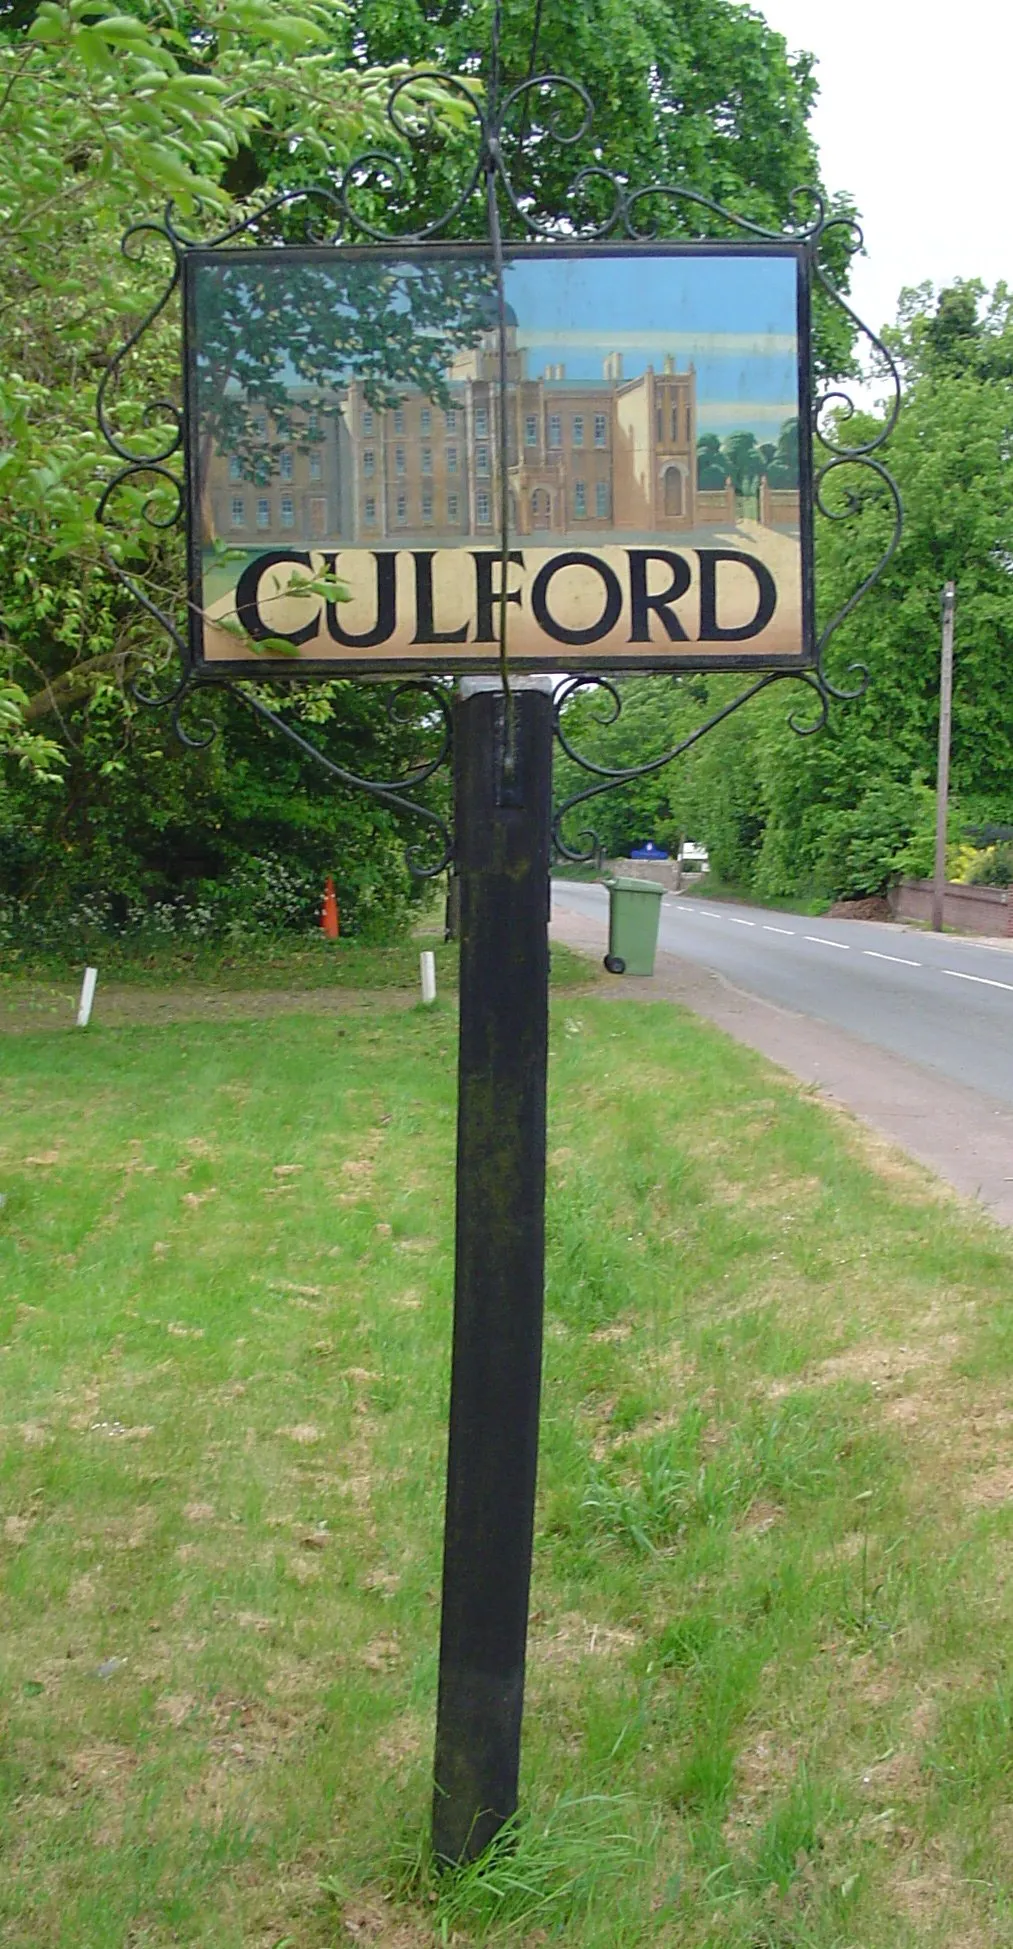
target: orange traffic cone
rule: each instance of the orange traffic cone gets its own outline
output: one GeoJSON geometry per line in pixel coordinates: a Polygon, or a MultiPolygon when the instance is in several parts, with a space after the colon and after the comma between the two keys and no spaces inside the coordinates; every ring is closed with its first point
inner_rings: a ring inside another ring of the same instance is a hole
{"type": "Polygon", "coordinates": [[[339,937],[339,911],[332,877],[328,876],[325,883],[320,925],[326,939],[336,941],[339,937]]]}

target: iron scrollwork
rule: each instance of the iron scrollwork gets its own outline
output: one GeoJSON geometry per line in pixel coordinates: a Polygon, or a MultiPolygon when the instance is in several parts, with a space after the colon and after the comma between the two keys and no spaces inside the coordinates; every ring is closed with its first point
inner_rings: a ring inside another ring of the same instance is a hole
{"type": "MultiPolygon", "coordinates": [[[[773,683],[804,684],[816,701],[808,721],[793,713],[787,721],[803,737],[825,726],[831,702],[859,698],[870,681],[867,667],[853,662],[836,682],[827,672],[826,655],[837,631],[886,569],[901,540],[902,510],[898,486],[878,455],[895,427],[902,397],[899,373],[889,350],[839,294],[823,267],[827,244],[835,242],[849,258],[862,248],[862,232],[853,218],[834,212],[814,187],[793,191],[789,224],[773,230],[678,182],[635,187],[597,160],[574,169],[565,219],[543,217],[518,179],[518,168],[535,141],[575,148],[592,130],[593,104],[582,84],[554,71],[531,75],[505,88],[500,67],[501,0],[494,0],[488,87],[434,70],[403,75],[391,88],[385,111],[395,146],[368,148],[348,165],[336,185],[288,190],[272,196],[213,236],[186,234],[172,203],[158,220],[137,222],[122,239],[123,254],[135,263],[153,239],[170,253],[167,282],[145,316],[110,360],[99,387],[97,423],[118,466],[102,492],[97,517],[113,531],[113,502],[123,491],[142,492],[141,518],[155,530],[172,530],[184,517],[183,415],[170,398],[153,399],[132,435],[117,431],[110,410],[125,363],[164,314],[179,289],[184,252],[268,241],[284,247],[292,217],[299,218],[303,242],[417,244],[484,231],[493,261],[500,347],[499,477],[500,493],[498,549],[503,568],[509,559],[505,239],[651,242],[663,233],[713,239],[717,235],[802,245],[814,282],[869,343],[893,391],[884,421],[869,438],[849,444],[845,435],[856,405],[838,385],[812,403],[812,434],[824,457],[814,472],[814,506],[827,520],[848,520],[862,504],[855,490],[827,501],[827,485],[849,468],[881,485],[893,514],[892,530],[878,562],[823,628],[808,667],[763,673],[668,750],[634,767],[608,766],[577,750],[566,724],[566,707],[579,694],[593,689],[606,703],[599,724],[614,722],[622,708],[621,688],[606,675],[571,675],[556,688],[554,730],[563,753],[591,776],[593,782],[560,805],[552,821],[555,849],[567,861],[595,859],[598,840],[585,830],[575,846],[564,836],[564,822],[582,803],[664,768],[773,683]],[[473,152],[445,209],[413,228],[411,155],[432,146],[435,90],[467,109],[473,152]]],[[[450,758],[451,724],[447,690],[438,680],[420,679],[395,687],[389,705],[395,714],[406,695],[426,700],[438,730],[435,753],[400,779],[364,779],[329,759],[246,682],[228,686],[253,713],[341,784],[425,824],[437,845],[429,859],[408,848],[410,870],[423,878],[441,873],[453,860],[453,837],[443,817],[413,796],[450,758]]],[[[188,669],[185,628],[141,581],[112,540],[107,565],[180,656],[184,672],[165,686],[155,654],[140,657],[131,690],[141,706],[169,709],[176,734],[190,749],[202,749],[216,734],[211,720],[187,730],[183,716],[201,680],[188,669]]],[[[507,575],[501,572],[499,611],[500,675],[509,698],[507,575]]]]}

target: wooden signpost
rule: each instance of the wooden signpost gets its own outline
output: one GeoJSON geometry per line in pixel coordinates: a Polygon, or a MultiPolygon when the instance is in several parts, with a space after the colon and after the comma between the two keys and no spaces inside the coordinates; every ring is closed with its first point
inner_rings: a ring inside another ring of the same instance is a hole
{"type": "Polygon", "coordinates": [[[437,1856],[455,1862],[476,1855],[516,1809],[537,1462],[543,1302],[549,878],[552,813],[553,670],[744,667],[755,673],[811,667],[814,655],[809,498],[809,256],[803,244],[510,245],[497,266],[486,247],[190,251],[182,264],[186,343],[192,666],[199,678],[460,673],[453,723],[455,867],[460,905],[460,1011],[455,1300],[433,1825],[437,1856]],[[739,415],[742,433],[772,432],[787,457],[775,514],[741,521],[724,475],[702,485],[698,443],[739,415]]]}
{"type": "MultiPolygon", "coordinates": [[[[158,609],[113,556],[109,565],[180,649],[183,675],[167,697],[180,735],[188,691],[222,683],[338,782],[425,821],[447,841],[428,873],[453,866],[461,956],[454,1326],[433,1827],[435,1853],[447,1863],[473,1858],[516,1811],[536,1480],[543,1298],[550,852],[579,858],[552,803],[553,738],[577,758],[566,729],[566,700],[584,685],[604,689],[618,710],[617,673],[745,669],[749,684],[672,750],[625,769],[580,758],[592,781],[570,805],[661,767],[768,685],[794,676],[815,696],[817,728],[837,690],[822,667],[827,638],[852,605],[817,634],[813,590],[810,296],[826,228],[837,224],[814,193],[811,221],[782,237],[682,189],[616,190],[613,216],[593,241],[547,239],[510,184],[503,123],[523,97],[527,132],[562,140],[550,103],[564,90],[590,110],[579,84],[537,74],[505,92],[498,76],[498,7],[494,7],[492,73],[482,101],[458,78],[446,84],[471,104],[480,152],[473,179],[441,223],[457,219],[473,195],[488,234],[471,246],[390,237],[355,212],[356,164],[337,192],[289,192],[210,242],[182,237],[171,218],[137,227],[169,241],[184,308],[185,407],[176,440],[142,453],[108,419],[115,378],[165,298],[112,361],[100,394],[100,425],[120,464],[99,506],[105,521],[121,486],[172,481],[187,519],[190,588],[185,629],[158,609]],[[326,757],[264,700],[264,681],[399,678],[428,696],[434,718],[448,717],[447,679],[460,679],[453,710],[454,838],[419,794],[452,741],[403,782],[359,779],[326,757]],[[657,241],[656,199],[715,214],[739,242],[657,241]],[[346,242],[293,246],[263,232],[311,199],[334,213],[346,242]],[[735,435],[766,471],[741,493],[726,470],[735,435]],[[525,237],[501,239],[500,200],[525,237]]],[[[896,526],[876,578],[900,539],[899,497],[869,446],[832,449],[818,480],[842,465],[870,467],[893,498],[896,526]]],[[[411,134],[410,77],[395,86],[390,117],[400,139],[411,134]]],[[[362,178],[376,185],[376,152],[362,178]]]]}

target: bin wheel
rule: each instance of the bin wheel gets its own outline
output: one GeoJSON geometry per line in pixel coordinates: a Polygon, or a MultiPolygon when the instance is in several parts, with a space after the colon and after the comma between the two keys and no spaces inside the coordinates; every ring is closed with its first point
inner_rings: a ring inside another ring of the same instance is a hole
{"type": "Polygon", "coordinates": [[[621,975],[625,972],[626,964],[621,957],[608,954],[604,957],[604,967],[610,974],[621,975]]]}

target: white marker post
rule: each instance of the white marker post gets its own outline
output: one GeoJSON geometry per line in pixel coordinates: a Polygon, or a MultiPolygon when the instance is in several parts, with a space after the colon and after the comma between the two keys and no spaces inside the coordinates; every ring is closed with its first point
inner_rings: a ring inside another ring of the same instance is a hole
{"type": "Polygon", "coordinates": [[[420,956],[420,966],[422,997],[423,1004],[428,1006],[434,1003],[436,998],[436,987],[435,956],[433,951],[421,951],[420,956]]]}
{"type": "Polygon", "coordinates": [[[93,967],[86,967],[83,980],[77,1015],[77,1026],[83,1028],[88,1026],[93,1004],[97,980],[97,969],[93,967]]]}

